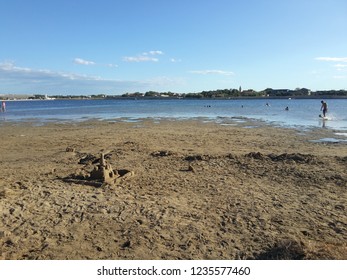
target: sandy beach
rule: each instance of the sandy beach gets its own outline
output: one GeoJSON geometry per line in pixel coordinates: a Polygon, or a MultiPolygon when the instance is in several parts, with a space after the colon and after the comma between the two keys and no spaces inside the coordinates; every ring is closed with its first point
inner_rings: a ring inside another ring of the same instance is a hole
{"type": "Polygon", "coordinates": [[[164,259],[347,259],[347,142],[329,143],[311,141],[331,136],[331,130],[319,128],[305,132],[289,128],[278,128],[259,123],[237,125],[226,123],[220,124],[198,120],[176,121],[166,120],[156,121],[147,119],[137,122],[90,121],[78,123],[52,123],[41,125],[26,123],[3,123],[0,127],[0,202],[1,219],[0,226],[0,255],[2,259],[164,259]],[[91,172],[100,166],[100,153],[116,174],[111,184],[90,179],[91,172]]]}

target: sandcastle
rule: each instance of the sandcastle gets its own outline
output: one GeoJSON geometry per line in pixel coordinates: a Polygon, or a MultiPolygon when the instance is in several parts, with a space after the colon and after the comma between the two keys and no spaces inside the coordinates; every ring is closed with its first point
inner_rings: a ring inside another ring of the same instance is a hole
{"type": "MultiPolygon", "coordinates": [[[[93,166],[95,168],[86,175],[81,175],[81,173],[69,176],[63,180],[66,181],[79,184],[96,186],[97,187],[102,187],[106,185],[111,185],[116,184],[124,180],[133,176],[134,172],[126,169],[114,170],[111,165],[107,162],[103,153],[101,153],[99,162],[93,166]]],[[[88,163],[87,166],[91,166],[88,163]]]]}
{"type": "Polygon", "coordinates": [[[104,153],[101,153],[100,159],[100,163],[94,167],[90,174],[90,180],[95,180],[110,184],[114,183],[115,179],[119,177],[120,176],[117,170],[114,171],[109,163],[107,163],[104,157],[104,153]]]}

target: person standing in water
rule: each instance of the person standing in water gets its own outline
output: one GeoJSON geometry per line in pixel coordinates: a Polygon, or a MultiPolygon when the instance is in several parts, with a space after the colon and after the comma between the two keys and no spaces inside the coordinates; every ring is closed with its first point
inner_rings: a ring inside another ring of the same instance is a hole
{"type": "Polygon", "coordinates": [[[326,114],[328,110],[327,103],[322,100],[321,103],[322,104],[321,107],[321,111],[323,111],[323,117],[326,117],[326,114]]]}
{"type": "Polygon", "coordinates": [[[1,106],[1,112],[5,112],[6,110],[6,105],[5,101],[2,101],[1,106]]]}

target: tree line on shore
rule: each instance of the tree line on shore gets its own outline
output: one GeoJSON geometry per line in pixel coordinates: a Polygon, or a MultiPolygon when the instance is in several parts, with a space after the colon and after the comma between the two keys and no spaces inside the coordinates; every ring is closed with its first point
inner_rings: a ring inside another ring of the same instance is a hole
{"type": "Polygon", "coordinates": [[[262,91],[256,91],[252,89],[245,90],[239,89],[221,89],[208,91],[204,91],[196,93],[187,93],[181,94],[169,92],[159,92],[151,91],[144,93],[127,93],[122,95],[122,97],[173,97],[196,98],[231,98],[254,97],[314,97],[325,96],[336,97],[343,96],[347,97],[347,90],[336,90],[314,91],[304,88],[298,88],[294,90],[284,89],[276,89],[268,88],[262,91]]]}
{"type": "MultiPolygon", "coordinates": [[[[134,93],[126,93],[120,96],[123,97],[140,98],[144,97],[153,98],[159,97],[184,98],[236,98],[279,97],[319,97],[323,96],[328,97],[347,97],[347,90],[336,90],[316,91],[312,91],[308,89],[304,88],[298,88],[294,90],[284,89],[276,89],[268,88],[262,91],[256,91],[252,89],[244,90],[240,89],[221,89],[215,90],[205,91],[194,93],[185,93],[163,92],[149,91],[145,93],[136,92],[134,93]]],[[[112,96],[103,96],[106,97],[112,98],[112,96]]]]}

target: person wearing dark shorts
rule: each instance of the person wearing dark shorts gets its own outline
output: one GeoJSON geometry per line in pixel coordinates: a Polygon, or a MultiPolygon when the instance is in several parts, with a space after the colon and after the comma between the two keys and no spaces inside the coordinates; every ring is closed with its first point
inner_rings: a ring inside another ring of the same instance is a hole
{"type": "Polygon", "coordinates": [[[325,117],[328,110],[327,105],[327,103],[322,100],[321,102],[322,106],[321,104],[321,109],[323,112],[323,117],[325,117]]]}

